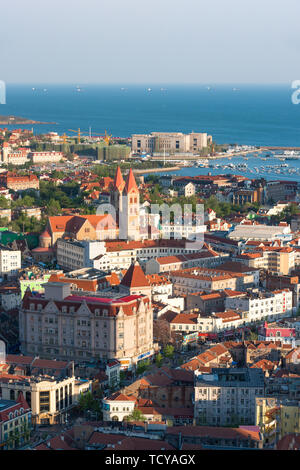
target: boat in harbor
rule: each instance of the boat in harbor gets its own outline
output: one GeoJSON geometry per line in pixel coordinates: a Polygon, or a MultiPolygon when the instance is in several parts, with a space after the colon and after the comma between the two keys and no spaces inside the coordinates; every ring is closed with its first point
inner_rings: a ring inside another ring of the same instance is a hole
{"type": "Polygon", "coordinates": [[[300,153],[295,151],[285,151],[279,156],[283,156],[285,159],[286,160],[299,160],[300,158],[300,153]]]}

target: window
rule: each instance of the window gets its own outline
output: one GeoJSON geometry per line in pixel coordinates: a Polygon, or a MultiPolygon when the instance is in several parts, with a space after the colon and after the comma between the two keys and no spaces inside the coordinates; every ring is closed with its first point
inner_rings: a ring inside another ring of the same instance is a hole
{"type": "Polygon", "coordinates": [[[45,392],[40,392],[40,412],[45,411],[49,411],[50,409],[50,400],[49,391],[43,391],[45,392]]]}

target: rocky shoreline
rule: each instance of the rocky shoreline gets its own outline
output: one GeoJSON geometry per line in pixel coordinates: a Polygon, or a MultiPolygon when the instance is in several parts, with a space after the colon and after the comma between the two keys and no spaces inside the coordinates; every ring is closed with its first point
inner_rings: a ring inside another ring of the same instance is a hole
{"type": "Polygon", "coordinates": [[[6,116],[0,115],[0,125],[15,125],[15,124],[19,125],[44,124],[58,124],[55,122],[45,122],[37,121],[25,118],[14,116],[6,116]]]}

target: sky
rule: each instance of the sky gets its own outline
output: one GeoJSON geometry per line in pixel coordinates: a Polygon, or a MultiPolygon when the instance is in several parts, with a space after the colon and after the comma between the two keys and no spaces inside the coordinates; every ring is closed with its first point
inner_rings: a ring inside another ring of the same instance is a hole
{"type": "Polygon", "coordinates": [[[95,83],[142,84],[203,83],[289,83],[300,78],[300,30],[299,26],[300,0],[106,0],[12,0],[2,3],[0,29],[0,79],[8,83],[73,83],[80,84],[95,83]]]}

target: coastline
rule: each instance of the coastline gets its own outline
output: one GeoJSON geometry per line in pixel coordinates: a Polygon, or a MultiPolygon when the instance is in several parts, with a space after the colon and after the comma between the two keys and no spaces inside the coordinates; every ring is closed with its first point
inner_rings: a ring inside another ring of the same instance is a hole
{"type": "Polygon", "coordinates": [[[163,172],[176,171],[181,169],[181,167],[179,166],[175,166],[173,167],[163,167],[148,169],[142,170],[144,169],[133,169],[133,172],[136,174],[143,174],[152,173],[163,172]]]}
{"type": "Polygon", "coordinates": [[[7,116],[3,115],[0,115],[0,125],[48,125],[56,125],[59,123],[55,122],[45,122],[33,120],[12,115],[7,116]]]}

